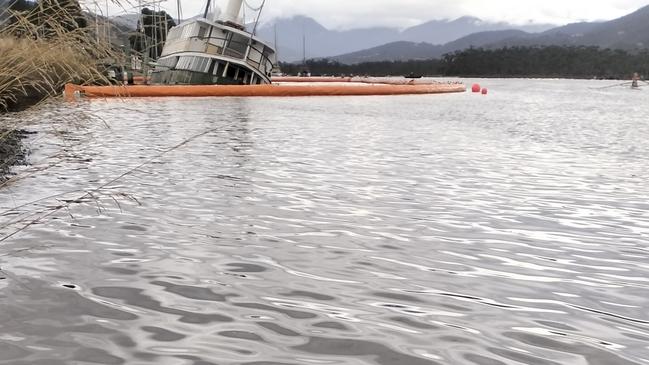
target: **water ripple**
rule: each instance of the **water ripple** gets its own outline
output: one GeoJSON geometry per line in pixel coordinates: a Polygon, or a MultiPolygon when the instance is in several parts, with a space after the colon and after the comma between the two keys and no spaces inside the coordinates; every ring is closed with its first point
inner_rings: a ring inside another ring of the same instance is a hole
{"type": "Polygon", "coordinates": [[[192,365],[403,364],[461,364],[472,365],[539,364],[649,364],[649,212],[649,168],[649,130],[641,106],[648,104],[644,93],[585,92],[595,81],[488,80],[495,92],[487,98],[464,95],[364,98],[253,99],[153,99],[124,101],[98,100],[76,104],[52,104],[24,117],[38,135],[31,136],[32,166],[24,169],[28,176],[0,191],[0,262],[0,363],[13,365],[116,364],[192,365]],[[109,124],[97,123],[94,114],[109,124]]]}

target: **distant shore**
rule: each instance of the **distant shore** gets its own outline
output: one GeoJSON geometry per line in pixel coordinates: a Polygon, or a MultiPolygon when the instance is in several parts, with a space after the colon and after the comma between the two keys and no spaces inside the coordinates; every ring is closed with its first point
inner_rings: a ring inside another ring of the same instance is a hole
{"type": "Polygon", "coordinates": [[[352,64],[346,64],[325,58],[309,60],[305,63],[282,63],[281,68],[284,73],[293,74],[308,72],[314,75],[358,75],[387,76],[408,75],[480,78],[550,78],[620,80],[630,79],[634,73],[649,77],[649,49],[634,53],[621,50],[603,49],[596,47],[558,46],[536,47],[508,47],[497,49],[472,48],[445,55],[439,59],[427,59],[365,62],[352,64]]]}

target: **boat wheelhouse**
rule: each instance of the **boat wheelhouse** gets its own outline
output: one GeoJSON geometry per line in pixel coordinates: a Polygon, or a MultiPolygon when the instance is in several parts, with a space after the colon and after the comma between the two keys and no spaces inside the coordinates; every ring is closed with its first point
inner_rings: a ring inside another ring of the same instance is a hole
{"type": "Polygon", "coordinates": [[[220,84],[225,85],[244,85],[269,84],[271,75],[277,62],[275,50],[246,29],[239,16],[244,0],[230,0],[226,12],[221,16],[216,16],[214,20],[208,20],[207,10],[204,17],[183,22],[169,31],[162,53],[152,74],[152,81],[157,84],[198,85],[220,84]]]}

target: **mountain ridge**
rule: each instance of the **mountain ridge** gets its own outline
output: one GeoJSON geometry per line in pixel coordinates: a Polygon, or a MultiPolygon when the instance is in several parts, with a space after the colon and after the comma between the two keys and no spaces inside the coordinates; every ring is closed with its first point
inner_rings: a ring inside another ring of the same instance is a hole
{"type": "Polygon", "coordinates": [[[288,62],[303,60],[303,35],[306,42],[306,58],[319,58],[336,56],[386,44],[391,42],[408,41],[418,43],[424,42],[444,44],[465,36],[482,31],[489,31],[513,29],[527,30],[531,32],[548,30],[554,26],[546,24],[531,24],[519,26],[501,22],[488,22],[472,17],[463,17],[452,20],[431,20],[415,26],[404,29],[385,27],[378,27],[343,30],[329,30],[312,18],[305,16],[296,16],[288,18],[279,18],[265,24],[261,25],[257,33],[260,37],[271,44],[274,44],[275,36],[277,30],[278,48],[280,60],[288,62]]]}
{"type": "Polygon", "coordinates": [[[649,6],[645,6],[625,16],[605,22],[585,22],[568,24],[537,33],[526,32],[512,29],[508,30],[481,32],[471,34],[440,46],[431,44],[423,45],[418,42],[411,42],[407,44],[390,42],[363,50],[330,57],[334,61],[351,64],[365,62],[439,58],[444,54],[471,48],[482,48],[493,49],[518,46],[592,46],[630,51],[646,49],[649,45],[649,6]]]}

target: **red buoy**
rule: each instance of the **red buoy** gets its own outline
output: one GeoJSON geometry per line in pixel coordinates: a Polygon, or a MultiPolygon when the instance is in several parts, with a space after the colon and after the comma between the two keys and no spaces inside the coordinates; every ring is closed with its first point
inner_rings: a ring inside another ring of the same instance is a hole
{"type": "Polygon", "coordinates": [[[473,84],[472,88],[472,92],[477,93],[479,93],[481,90],[481,86],[478,84],[473,84]]]}
{"type": "Polygon", "coordinates": [[[486,95],[488,94],[488,90],[487,88],[483,88],[481,92],[483,94],[481,95],[486,95]]]}

